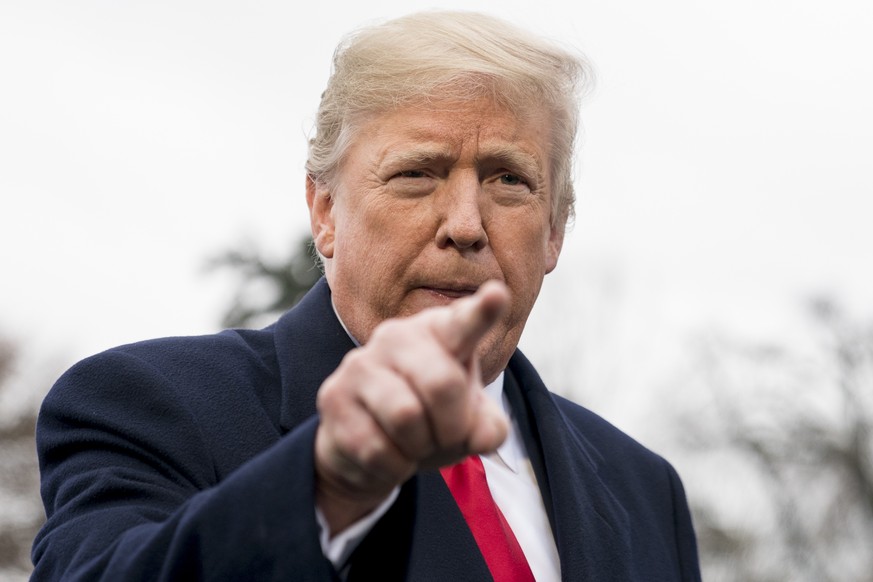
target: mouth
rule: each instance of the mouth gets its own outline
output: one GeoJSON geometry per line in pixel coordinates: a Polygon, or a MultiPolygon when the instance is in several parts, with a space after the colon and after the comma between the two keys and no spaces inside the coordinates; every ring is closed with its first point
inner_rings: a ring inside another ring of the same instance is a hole
{"type": "Polygon", "coordinates": [[[419,291],[424,293],[429,298],[429,302],[434,302],[437,304],[448,304],[455,300],[475,294],[481,285],[488,277],[474,276],[476,277],[433,277],[418,281],[417,287],[419,291]]]}
{"type": "Polygon", "coordinates": [[[474,294],[478,288],[478,286],[460,286],[444,287],[442,286],[436,287],[425,286],[421,288],[428,293],[452,300],[468,296],[474,294]]]}

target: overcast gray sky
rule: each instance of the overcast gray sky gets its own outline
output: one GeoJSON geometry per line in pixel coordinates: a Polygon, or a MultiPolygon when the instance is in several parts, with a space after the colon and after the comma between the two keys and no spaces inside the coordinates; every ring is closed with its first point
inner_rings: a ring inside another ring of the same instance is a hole
{"type": "MultiPolygon", "coordinates": [[[[873,314],[872,228],[873,206],[873,4],[864,0],[703,2],[674,0],[491,2],[471,1],[439,3],[439,7],[489,11],[586,52],[596,66],[599,87],[584,105],[578,183],[578,218],[556,272],[550,276],[523,342],[535,362],[565,361],[585,346],[589,354],[609,351],[643,383],[687,333],[712,325],[746,333],[790,337],[795,333],[801,300],[816,292],[842,297],[860,314],[873,314]]],[[[430,2],[387,0],[367,3],[185,0],[138,2],[4,0],[0,6],[0,294],[0,330],[36,354],[57,354],[65,364],[111,345],[157,336],[212,332],[231,293],[225,278],[202,274],[205,258],[250,238],[275,255],[307,229],[303,184],[304,143],[340,35],[363,23],[435,6],[430,2]]],[[[566,381],[561,373],[550,372],[553,384],[566,381]]]]}

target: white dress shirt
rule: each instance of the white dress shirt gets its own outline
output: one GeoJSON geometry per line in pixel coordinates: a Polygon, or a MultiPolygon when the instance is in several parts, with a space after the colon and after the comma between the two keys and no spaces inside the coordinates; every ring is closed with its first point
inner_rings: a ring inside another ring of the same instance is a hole
{"type": "Polygon", "coordinates": [[[495,381],[485,387],[486,394],[501,405],[511,422],[507,438],[494,453],[481,456],[492,496],[509,524],[524,553],[535,579],[540,582],[556,582],[560,580],[560,563],[555,541],[529,456],[526,450],[516,419],[511,410],[508,399],[504,392],[504,372],[495,381]]]}

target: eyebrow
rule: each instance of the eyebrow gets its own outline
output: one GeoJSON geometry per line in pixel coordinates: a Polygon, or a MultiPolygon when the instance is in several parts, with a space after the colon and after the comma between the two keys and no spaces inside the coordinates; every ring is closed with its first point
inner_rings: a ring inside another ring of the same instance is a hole
{"type": "MultiPolygon", "coordinates": [[[[535,180],[541,183],[545,178],[545,168],[538,156],[516,146],[510,145],[495,145],[485,147],[474,160],[478,166],[484,163],[496,164],[535,180]]],[[[435,143],[431,144],[423,143],[411,148],[401,147],[397,149],[388,148],[381,157],[380,165],[397,165],[415,167],[427,166],[436,163],[449,163],[454,161],[457,155],[453,147],[435,143]]]]}
{"type": "Polygon", "coordinates": [[[452,152],[452,148],[441,146],[437,144],[420,144],[412,148],[388,149],[382,157],[381,164],[420,166],[424,166],[439,161],[448,161],[452,160],[457,156],[452,152]]]}
{"type": "Polygon", "coordinates": [[[544,166],[540,159],[534,154],[520,148],[506,145],[498,145],[496,146],[487,148],[477,156],[476,161],[481,164],[484,161],[494,161],[507,168],[539,181],[544,180],[544,166]]]}

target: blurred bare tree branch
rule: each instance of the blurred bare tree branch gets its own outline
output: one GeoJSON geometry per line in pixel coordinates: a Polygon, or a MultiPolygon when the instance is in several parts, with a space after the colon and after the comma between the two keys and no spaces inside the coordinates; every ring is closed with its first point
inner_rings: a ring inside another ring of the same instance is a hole
{"type": "Polygon", "coordinates": [[[873,581],[873,325],[854,322],[833,302],[822,298],[810,304],[815,340],[811,350],[743,343],[718,336],[702,343],[688,401],[695,403],[681,417],[680,430],[685,446],[699,458],[696,464],[712,473],[693,477],[712,481],[692,498],[704,565],[709,580],[873,581]]]}
{"type": "MultiPolygon", "coordinates": [[[[45,519],[39,497],[39,476],[34,441],[36,411],[27,411],[17,417],[0,419],[0,577],[3,580],[26,580],[32,570],[30,559],[30,549],[33,538],[45,519]]],[[[0,395],[7,390],[16,364],[16,349],[10,342],[0,339],[0,395]]]]}

